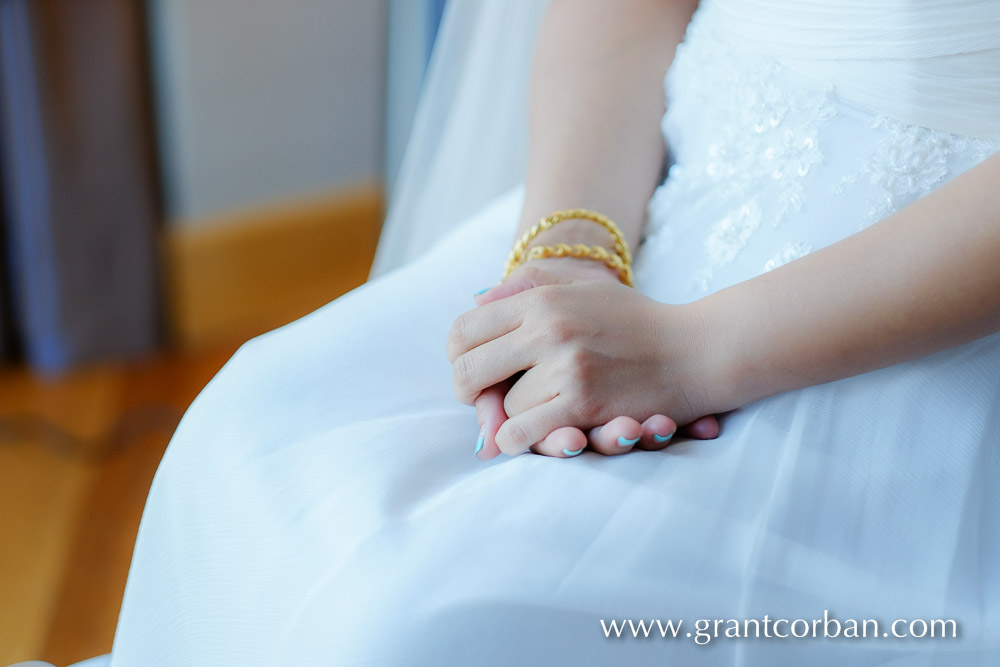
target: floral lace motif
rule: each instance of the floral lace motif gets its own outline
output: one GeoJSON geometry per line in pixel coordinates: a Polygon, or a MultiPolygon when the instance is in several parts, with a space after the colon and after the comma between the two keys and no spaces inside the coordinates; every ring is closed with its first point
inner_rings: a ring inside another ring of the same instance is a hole
{"type": "Polygon", "coordinates": [[[761,273],[767,272],[800,258],[810,253],[813,249],[810,244],[799,241],[793,241],[788,243],[772,256],[765,264],[761,273]]]}
{"type": "Polygon", "coordinates": [[[849,186],[866,181],[874,185],[879,194],[869,200],[866,217],[858,223],[860,230],[884,218],[941,185],[952,172],[948,157],[959,154],[971,155],[973,162],[980,162],[1000,149],[1000,144],[906,124],[877,114],[871,114],[866,123],[869,128],[882,131],[883,137],[872,152],[862,157],[859,169],[846,175],[833,189],[833,194],[843,194],[849,186]]]}
{"type": "MultiPolygon", "coordinates": [[[[934,189],[957,171],[956,164],[973,164],[1000,150],[998,144],[905,124],[879,115],[841,106],[831,87],[818,88],[799,79],[773,59],[735,49],[696,16],[678,50],[667,82],[668,112],[663,120],[664,130],[675,139],[678,160],[649,203],[646,237],[662,249],[673,244],[672,213],[682,207],[691,219],[705,226],[702,264],[694,271],[693,290],[704,293],[713,289],[723,267],[735,262],[764,224],[777,228],[801,209],[806,187],[815,195],[817,186],[835,196],[852,192],[860,204],[868,197],[867,212],[857,224],[862,229],[934,189]],[[822,142],[845,133],[825,131],[825,127],[841,110],[878,134],[858,143],[861,154],[857,169],[843,176],[814,169],[830,159],[830,164],[843,164],[843,149],[836,153],[822,142]],[[698,127],[672,127],[678,119],[699,117],[698,127]]],[[[764,273],[812,252],[811,243],[788,238],[796,231],[788,228],[781,245],[768,254],[758,273],[764,273]]]]}
{"type": "Polygon", "coordinates": [[[707,292],[717,270],[735,259],[762,223],[778,226],[802,205],[803,179],[824,158],[819,138],[819,126],[837,113],[830,101],[831,91],[794,90],[776,81],[781,68],[775,61],[736,54],[719,39],[699,33],[697,39],[690,39],[699,26],[691,25],[687,41],[678,50],[672,78],[668,80],[668,98],[672,89],[682,91],[687,104],[700,104],[716,129],[705,150],[672,168],[665,183],[650,202],[650,238],[662,233],[672,201],[687,198],[694,190],[711,189],[719,201],[743,202],[717,218],[704,242],[707,265],[694,276],[697,289],[707,292]],[[697,58],[697,66],[684,62],[697,58]]]}

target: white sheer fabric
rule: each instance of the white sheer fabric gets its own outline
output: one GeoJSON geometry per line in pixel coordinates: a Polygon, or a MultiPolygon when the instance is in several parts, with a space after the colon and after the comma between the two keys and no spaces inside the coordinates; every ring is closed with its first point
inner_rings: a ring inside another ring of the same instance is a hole
{"type": "Polygon", "coordinates": [[[776,58],[786,67],[818,81],[832,85],[839,97],[905,123],[1000,142],[1000,3],[976,0],[716,0],[712,1],[713,22],[730,40],[758,53],[776,58]]]}
{"type": "Polygon", "coordinates": [[[527,94],[534,40],[548,0],[455,0],[448,3],[428,70],[427,79],[378,247],[371,277],[376,277],[417,258],[445,234],[495,198],[524,179],[527,144],[527,94]]]}
{"type": "MultiPolygon", "coordinates": [[[[841,99],[909,125],[1000,142],[1000,10],[1000,4],[984,0],[717,0],[702,11],[716,13],[713,21],[725,40],[781,62],[783,66],[833,89],[841,99]]],[[[456,0],[448,4],[397,187],[393,195],[372,273],[373,278],[416,258],[462,220],[523,179],[526,145],[525,109],[533,41],[548,0],[456,0]]]]}
{"type": "MultiPolygon", "coordinates": [[[[472,457],[477,428],[473,411],[454,402],[443,342],[453,318],[472,306],[471,292],[496,280],[520,208],[517,188],[462,224],[423,258],[368,284],[300,321],[248,343],[199,397],[183,420],[154,480],[137,543],[112,657],[113,666],[326,664],[345,665],[709,664],[994,665],[1000,657],[1000,524],[1000,334],[895,367],[758,401],[724,416],[721,437],[711,442],[679,441],[665,451],[560,460],[530,455],[484,463],[472,457]],[[826,609],[837,619],[878,619],[878,636],[863,639],[713,639],[704,647],[694,643],[697,619],[821,619],[826,609]],[[684,619],[677,639],[605,639],[600,620],[684,619]],[[896,619],[956,619],[958,638],[900,639],[882,636],[896,619]]],[[[696,15],[667,79],[668,111],[662,123],[675,163],[650,203],[648,234],[636,257],[638,288],[664,302],[689,301],[846,237],[949,180],[999,149],[990,141],[910,124],[841,98],[832,82],[793,70],[749,41],[733,39],[721,13],[709,3],[696,15]]],[[[822,4],[803,4],[822,33],[822,4]]],[[[980,2],[985,22],[996,4],[980,2]]],[[[885,21],[907,21],[906,7],[885,21]]]]}

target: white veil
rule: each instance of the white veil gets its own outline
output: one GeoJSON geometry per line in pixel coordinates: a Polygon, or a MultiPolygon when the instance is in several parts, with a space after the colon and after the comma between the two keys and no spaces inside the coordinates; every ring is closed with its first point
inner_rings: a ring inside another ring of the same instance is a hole
{"type": "Polygon", "coordinates": [[[527,146],[527,97],[535,38],[549,0],[450,0],[444,13],[410,136],[379,242],[371,277],[375,277],[415,259],[443,234],[496,197],[523,181],[527,146]]]}

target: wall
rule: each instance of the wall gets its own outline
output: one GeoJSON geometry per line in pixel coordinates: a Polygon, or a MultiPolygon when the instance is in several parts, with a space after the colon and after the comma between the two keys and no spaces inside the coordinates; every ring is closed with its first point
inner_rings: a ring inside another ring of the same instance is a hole
{"type": "Polygon", "coordinates": [[[387,44],[387,0],[297,0],[288,3],[269,0],[149,0],[157,106],[169,225],[180,226],[210,225],[221,218],[215,214],[233,209],[244,209],[268,201],[293,198],[323,190],[378,186],[382,179],[385,67],[387,44]]]}

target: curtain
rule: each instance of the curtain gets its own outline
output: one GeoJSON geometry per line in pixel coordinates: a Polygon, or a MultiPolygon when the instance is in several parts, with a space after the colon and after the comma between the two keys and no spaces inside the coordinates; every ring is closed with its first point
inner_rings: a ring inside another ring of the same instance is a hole
{"type": "MultiPolygon", "coordinates": [[[[13,357],[15,353],[13,333],[11,329],[12,319],[9,298],[7,297],[8,289],[6,278],[3,272],[0,272],[0,360],[13,357]]],[[[5,229],[5,208],[2,188],[0,188],[0,230],[5,229]]],[[[0,266],[3,258],[7,257],[7,250],[4,235],[0,233],[0,266]]],[[[3,183],[3,164],[0,160],[0,183],[3,183]]],[[[2,97],[0,97],[0,111],[4,108],[2,97]]],[[[3,155],[3,147],[0,143],[0,155],[3,155]]],[[[4,122],[0,116],[0,126],[4,122]]],[[[0,86],[0,95],[4,92],[0,86]]]]}
{"type": "Polygon", "coordinates": [[[58,370],[79,362],[133,355],[150,350],[158,341],[161,327],[156,265],[155,238],[159,210],[141,0],[0,0],[0,172],[4,209],[2,235],[5,254],[0,259],[0,318],[9,335],[0,341],[0,354],[19,349],[30,364],[45,370],[58,370]]]}

